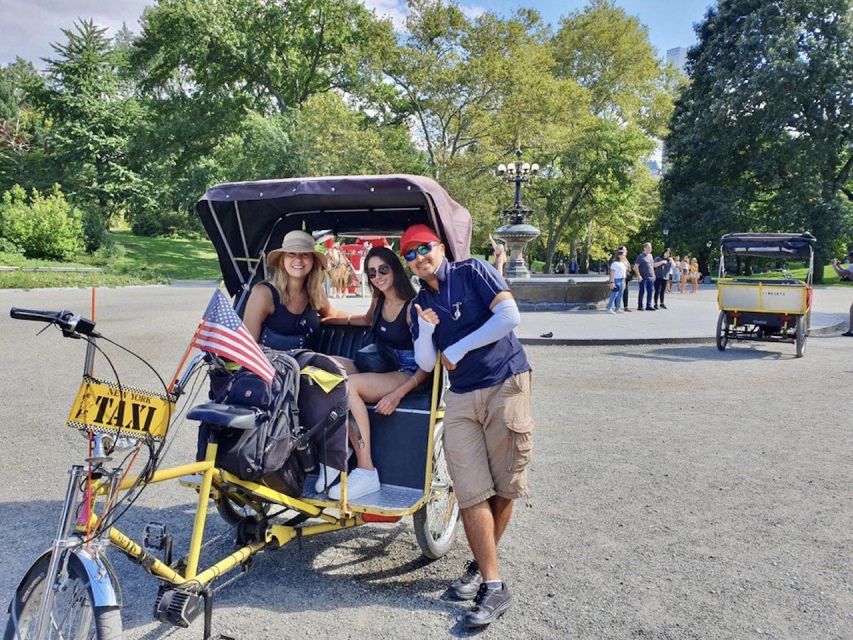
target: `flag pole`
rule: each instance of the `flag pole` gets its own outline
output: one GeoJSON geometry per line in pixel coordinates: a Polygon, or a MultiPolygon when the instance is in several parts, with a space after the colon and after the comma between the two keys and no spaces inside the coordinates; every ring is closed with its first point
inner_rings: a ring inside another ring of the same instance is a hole
{"type": "Polygon", "coordinates": [[[168,394],[171,395],[175,386],[177,383],[179,375],[189,356],[189,355],[194,348],[193,344],[195,337],[201,327],[202,323],[200,322],[187,348],[184,353],[168,387],[168,394]]]}

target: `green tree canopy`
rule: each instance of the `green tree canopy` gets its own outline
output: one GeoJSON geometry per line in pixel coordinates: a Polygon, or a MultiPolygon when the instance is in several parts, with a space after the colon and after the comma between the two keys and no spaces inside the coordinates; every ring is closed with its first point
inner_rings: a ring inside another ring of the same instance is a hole
{"type": "Polygon", "coordinates": [[[669,170],[663,182],[665,224],[695,251],[708,240],[726,232],[755,230],[811,231],[819,238],[818,256],[823,262],[831,245],[850,232],[853,191],[853,82],[853,6],[849,0],[783,0],[767,3],[744,0],[726,0],[710,11],[698,29],[700,43],[688,53],[688,69],[692,81],[678,99],[666,147],[669,170]]]}

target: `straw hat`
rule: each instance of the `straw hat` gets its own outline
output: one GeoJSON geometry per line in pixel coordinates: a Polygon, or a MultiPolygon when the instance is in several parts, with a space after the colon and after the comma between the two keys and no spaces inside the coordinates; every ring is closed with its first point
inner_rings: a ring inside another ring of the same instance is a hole
{"type": "Polygon", "coordinates": [[[267,264],[273,266],[280,258],[285,253],[313,253],[315,258],[319,263],[322,269],[327,269],[327,257],[322,253],[316,250],[313,238],[310,234],[300,230],[294,230],[289,232],[284,236],[281,248],[269,252],[267,256],[267,264]]]}

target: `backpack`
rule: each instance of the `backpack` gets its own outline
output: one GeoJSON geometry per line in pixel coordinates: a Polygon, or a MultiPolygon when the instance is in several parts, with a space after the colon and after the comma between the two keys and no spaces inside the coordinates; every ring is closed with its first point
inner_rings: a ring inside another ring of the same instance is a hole
{"type": "Polygon", "coordinates": [[[241,369],[234,373],[215,368],[210,371],[210,399],[214,402],[254,408],[259,413],[253,430],[223,429],[201,422],[198,435],[197,460],[204,459],[207,443],[212,434],[218,445],[216,466],[232,473],[243,479],[262,483],[279,492],[295,497],[302,495],[306,473],[312,471],[318,461],[342,470],[349,454],[346,427],[349,407],[345,371],[336,361],[327,356],[306,350],[283,352],[261,347],[277,372],[270,385],[249,370],[241,369]],[[343,381],[330,390],[324,390],[306,375],[300,375],[301,369],[311,366],[339,375],[343,381]]]}
{"type": "Polygon", "coordinates": [[[259,482],[267,475],[283,467],[294,448],[296,435],[299,431],[299,413],[296,400],[299,393],[299,364],[284,352],[271,352],[266,354],[277,373],[269,384],[250,370],[241,369],[231,376],[221,393],[220,403],[257,409],[256,428],[249,430],[229,429],[221,431],[216,438],[218,443],[217,466],[236,475],[242,479],[259,482]]]}

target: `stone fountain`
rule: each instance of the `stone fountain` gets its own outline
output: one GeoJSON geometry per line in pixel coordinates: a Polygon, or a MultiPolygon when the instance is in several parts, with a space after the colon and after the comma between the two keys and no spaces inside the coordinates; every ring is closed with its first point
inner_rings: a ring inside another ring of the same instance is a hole
{"type": "Polygon", "coordinates": [[[504,224],[493,232],[492,236],[506,243],[508,254],[505,275],[513,295],[523,310],[580,309],[595,309],[608,298],[610,290],[607,274],[574,274],[570,276],[545,274],[532,276],[524,258],[524,250],[527,244],[540,235],[540,230],[528,223],[533,209],[521,203],[521,185],[537,175],[539,166],[521,162],[521,149],[516,149],[516,162],[498,166],[497,174],[515,186],[515,196],[513,204],[505,208],[502,213],[504,224]]]}

